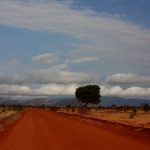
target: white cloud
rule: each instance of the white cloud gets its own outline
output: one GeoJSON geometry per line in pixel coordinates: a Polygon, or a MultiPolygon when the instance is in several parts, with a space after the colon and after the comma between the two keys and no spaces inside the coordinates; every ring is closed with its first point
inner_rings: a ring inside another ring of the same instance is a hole
{"type": "MultiPolygon", "coordinates": [[[[0,95],[21,95],[40,96],[57,95],[74,95],[75,91],[77,87],[81,86],[81,84],[53,84],[41,85],[40,87],[36,88],[31,87],[27,86],[17,85],[9,85],[1,84],[0,87],[0,95]]],[[[101,88],[101,95],[104,96],[113,96],[130,97],[150,97],[150,88],[135,87],[135,86],[125,89],[124,89],[119,86],[110,87],[106,86],[100,86],[101,88]]]]}
{"type": "Polygon", "coordinates": [[[77,58],[72,60],[68,60],[68,61],[73,63],[77,63],[90,62],[96,61],[100,58],[96,57],[83,57],[81,58],[77,58]]]}
{"type": "Polygon", "coordinates": [[[119,86],[109,87],[105,86],[101,86],[101,92],[103,96],[116,96],[131,97],[150,97],[150,88],[135,87],[135,86],[125,89],[123,89],[119,86]]]}
{"type": "Polygon", "coordinates": [[[31,94],[31,90],[32,91],[30,87],[26,86],[12,85],[10,85],[0,84],[0,93],[1,95],[5,95],[16,94],[14,95],[18,94],[17,95],[21,94],[25,95],[23,94],[27,95],[26,94],[28,95],[30,92],[31,94]]]}
{"type": "Polygon", "coordinates": [[[38,96],[42,95],[40,96],[53,95],[74,95],[75,91],[78,86],[77,84],[69,84],[65,85],[61,84],[53,84],[43,85],[38,88],[32,88],[27,86],[13,85],[9,85],[1,84],[0,87],[0,95],[17,95],[21,96],[22,95],[34,96],[38,96]]]}
{"type": "Polygon", "coordinates": [[[32,92],[36,95],[74,95],[75,91],[78,86],[79,85],[73,84],[64,85],[58,84],[60,85],[56,84],[52,84],[48,85],[45,85],[39,88],[40,89],[36,89],[32,92]]]}
{"type": "Polygon", "coordinates": [[[33,62],[40,63],[51,63],[57,60],[58,58],[56,54],[52,53],[43,53],[45,54],[41,54],[33,57],[32,60],[33,62]]]}
{"type": "Polygon", "coordinates": [[[131,73],[116,73],[118,74],[114,74],[108,77],[106,81],[108,84],[150,84],[150,76],[141,76],[131,73]]]}

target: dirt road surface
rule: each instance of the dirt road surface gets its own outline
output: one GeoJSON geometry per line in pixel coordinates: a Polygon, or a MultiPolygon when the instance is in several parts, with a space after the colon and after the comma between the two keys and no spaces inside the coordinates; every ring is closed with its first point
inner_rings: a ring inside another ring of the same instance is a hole
{"type": "Polygon", "coordinates": [[[107,130],[97,125],[92,125],[87,122],[81,121],[67,116],[59,115],[55,113],[44,110],[34,109],[28,109],[23,116],[17,123],[16,125],[12,127],[7,134],[0,139],[0,150],[133,150],[131,149],[139,150],[150,150],[150,143],[147,143],[141,140],[136,139],[110,131],[109,130],[109,126],[107,130]]]}

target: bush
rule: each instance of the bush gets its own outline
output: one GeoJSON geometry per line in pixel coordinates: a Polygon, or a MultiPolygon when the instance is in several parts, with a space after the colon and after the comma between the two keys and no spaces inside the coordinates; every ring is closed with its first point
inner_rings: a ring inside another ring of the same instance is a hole
{"type": "Polygon", "coordinates": [[[130,108],[130,106],[126,105],[124,105],[123,108],[124,112],[127,112],[130,108]]]}
{"type": "Polygon", "coordinates": [[[25,106],[19,105],[15,105],[13,106],[12,106],[15,111],[21,111],[24,107],[25,106]]]}
{"type": "Polygon", "coordinates": [[[66,109],[67,113],[71,108],[71,105],[66,105],[66,109]]]}
{"type": "Polygon", "coordinates": [[[5,108],[3,108],[2,111],[4,114],[6,112],[5,108]]]}
{"type": "Polygon", "coordinates": [[[143,110],[146,112],[150,110],[150,108],[149,104],[143,104],[143,110]]]}
{"type": "Polygon", "coordinates": [[[57,111],[59,108],[60,107],[52,106],[50,107],[50,111],[57,111]]]}
{"type": "Polygon", "coordinates": [[[130,120],[131,119],[135,118],[133,117],[136,116],[137,112],[137,109],[135,108],[133,108],[131,114],[129,116],[130,120]]]}
{"type": "Polygon", "coordinates": [[[72,112],[75,112],[75,108],[73,106],[72,108],[72,112]]]}

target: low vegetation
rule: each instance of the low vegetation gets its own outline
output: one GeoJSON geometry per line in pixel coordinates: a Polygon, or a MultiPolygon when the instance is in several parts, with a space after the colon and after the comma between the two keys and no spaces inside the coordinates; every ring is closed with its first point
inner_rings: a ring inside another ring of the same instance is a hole
{"type": "Polygon", "coordinates": [[[13,114],[17,112],[22,110],[25,106],[19,105],[0,105],[0,119],[2,119],[6,117],[8,117],[13,114]]]}

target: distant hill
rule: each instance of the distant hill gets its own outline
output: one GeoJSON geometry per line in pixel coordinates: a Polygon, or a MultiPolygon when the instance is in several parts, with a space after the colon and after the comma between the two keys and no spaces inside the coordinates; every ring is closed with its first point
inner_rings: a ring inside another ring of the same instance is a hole
{"type": "Polygon", "coordinates": [[[15,99],[9,100],[8,98],[4,97],[0,97],[0,105],[19,105],[17,104],[24,105],[30,105],[35,106],[46,105],[50,106],[48,105],[53,105],[58,101],[60,100],[56,99],[44,98],[35,98],[27,100],[21,99],[15,99]]]}
{"type": "Polygon", "coordinates": [[[103,97],[102,98],[102,105],[105,106],[111,106],[112,104],[119,105],[125,105],[134,106],[138,106],[144,103],[146,103],[150,104],[150,100],[144,99],[133,98],[129,98],[115,97],[109,97],[105,96],[103,97]]]}
{"type": "MultiPolygon", "coordinates": [[[[134,106],[138,106],[144,103],[146,103],[150,104],[150,100],[142,99],[130,98],[126,99],[128,98],[115,97],[111,97],[103,96],[102,99],[101,105],[104,106],[110,106],[114,104],[115,105],[125,105],[134,106]]],[[[55,106],[63,106],[70,105],[74,106],[78,104],[77,100],[74,98],[72,98],[68,99],[70,98],[66,99],[60,101],[55,104],[55,106]]],[[[91,105],[90,103],[89,105],[91,105]]]]}
{"type": "Polygon", "coordinates": [[[62,99],[56,103],[55,102],[55,106],[64,106],[69,105],[74,106],[78,105],[78,103],[76,99],[74,98],[69,98],[65,99],[62,99]]]}
{"type": "Polygon", "coordinates": [[[11,100],[5,97],[0,97],[0,105],[11,105],[24,104],[25,101],[23,100],[11,100]]]}
{"type": "MultiPolygon", "coordinates": [[[[36,98],[29,100],[22,100],[24,99],[16,100],[8,100],[8,98],[4,97],[0,97],[0,104],[8,105],[9,104],[14,104],[12,105],[19,104],[28,105],[37,106],[46,105],[51,106],[49,105],[59,106],[63,106],[70,105],[75,106],[79,104],[74,96],[51,96],[47,98],[36,98]]],[[[110,106],[114,104],[115,105],[125,105],[134,106],[138,106],[144,103],[146,103],[150,104],[150,100],[145,99],[131,98],[114,97],[103,96],[102,99],[101,105],[104,106],[110,106]]],[[[89,106],[94,106],[90,104],[89,104],[89,106]]]]}
{"type": "Polygon", "coordinates": [[[47,98],[34,98],[34,99],[26,101],[25,104],[26,105],[36,106],[47,105],[48,106],[53,105],[53,102],[47,98]]]}
{"type": "Polygon", "coordinates": [[[8,99],[4,97],[0,97],[0,103],[1,105],[4,101],[8,100],[8,99]]]}

